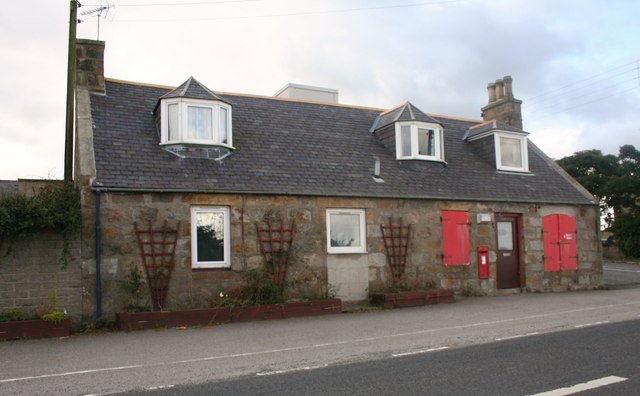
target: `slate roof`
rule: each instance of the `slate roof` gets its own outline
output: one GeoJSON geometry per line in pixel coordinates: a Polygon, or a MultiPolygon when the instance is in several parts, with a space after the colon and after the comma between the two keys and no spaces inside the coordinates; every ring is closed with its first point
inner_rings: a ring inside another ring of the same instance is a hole
{"type": "Polygon", "coordinates": [[[162,148],[152,112],[160,97],[168,93],[169,89],[106,80],[106,95],[91,95],[97,180],[104,189],[127,191],[157,191],[371,197],[469,200],[479,201],[594,204],[592,200],[567,181],[533,144],[529,143],[530,174],[512,174],[496,171],[494,163],[485,162],[473,149],[473,145],[462,139],[468,128],[479,123],[444,117],[432,117],[444,128],[444,148],[447,164],[417,160],[399,161],[369,130],[382,110],[261,97],[226,94],[215,94],[232,105],[234,153],[220,161],[194,158],[180,158],[162,148]],[[372,179],[376,157],[380,160],[381,177],[385,183],[378,183],[372,179]]]}
{"type": "Polygon", "coordinates": [[[394,122],[411,121],[418,121],[439,124],[440,122],[426,114],[409,102],[407,101],[397,107],[381,113],[376,125],[374,126],[374,130],[380,129],[394,122]]]}
{"type": "Polygon", "coordinates": [[[469,139],[493,130],[512,132],[515,132],[520,134],[529,135],[529,133],[522,130],[514,126],[504,123],[493,120],[476,125],[470,127],[464,139],[469,139]]]}
{"type": "Polygon", "coordinates": [[[227,101],[218,96],[193,77],[189,77],[184,83],[171,91],[163,95],[160,99],[175,98],[179,97],[186,98],[208,100],[215,100],[225,102],[227,101]]]}

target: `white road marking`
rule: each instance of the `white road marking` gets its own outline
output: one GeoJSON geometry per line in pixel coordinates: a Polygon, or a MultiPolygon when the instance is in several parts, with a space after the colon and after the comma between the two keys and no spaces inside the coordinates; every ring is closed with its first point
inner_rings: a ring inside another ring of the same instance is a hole
{"type": "Polygon", "coordinates": [[[624,272],[639,273],[640,273],[640,270],[633,270],[621,269],[617,269],[605,267],[604,269],[608,271],[624,272]]]}
{"type": "Polygon", "coordinates": [[[599,321],[597,322],[590,323],[577,325],[573,326],[576,328],[581,328],[586,327],[599,325],[609,323],[609,321],[599,321]]]}
{"type": "Polygon", "coordinates": [[[541,334],[538,332],[532,332],[530,333],[522,334],[504,337],[500,338],[496,338],[495,341],[499,341],[515,339],[525,337],[541,334]]]}
{"type": "Polygon", "coordinates": [[[537,319],[553,316],[592,311],[640,304],[640,300],[623,303],[589,307],[577,309],[525,316],[513,318],[467,324],[402,333],[391,334],[319,344],[312,344],[286,348],[266,350],[224,355],[212,356],[174,361],[152,363],[148,363],[92,369],[11,378],[0,379],[0,383],[5,383],[59,377],[134,369],[195,363],[242,357],[246,357],[294,351],[306,350],[366,342],[428,334],[440,332],[449,332],[453,330],[465,329],[516,322],[524,320],[537,319]]]}
{"type": "Polygon", "coordinates": [[[156,386],[145,388],[148,390],[156,390],[172,388],[176,385],[158,385],[160,386],[156,386]]]}
{"type": "Polygon", "coordinates": [[[533,395],[531,396],[561,396],[574,394],[580,392],[605,386],[620,382],[626,381],[628,379],[621,377],[613,376],[610,376],[574,385],[569,387],[561,388],[554,390],[533,395]]]}
{"type": "Polygon", "coordinates": [[[281,374],[288,373],[311,370],[328,367],[328,364],[322,364],[324,365],[313,366],[309,366],[294,368],[283,370],[279,370],[263,372],[256,373],[257,376],[265,376],[281,374]]]}
{"type": "Polygon", "coordinates": [[[431,349],[413,351],[401,353],[397,353],[390,355],[393,357],[398,357],[407,356],[425,353],[443,350],[449,349],[449,347],[447,346],[441,346],[443,347],[429,348],[431,349]]]}

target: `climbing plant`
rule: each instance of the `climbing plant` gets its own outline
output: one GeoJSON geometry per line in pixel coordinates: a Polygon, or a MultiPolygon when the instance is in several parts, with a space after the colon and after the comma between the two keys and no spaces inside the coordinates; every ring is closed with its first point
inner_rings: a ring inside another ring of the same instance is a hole
{"type": "MultiPolygon", "coordinates": [[[[63,238],[63,246],[60,261],[63,266],[67,265],[70,254],[70,243],[73,237],[79,235],[82,225],[80,206],[80,191],[72,182],[46,184],[34,197],[28,197],[24,194],[16,193],[0,196],[0,243],[7,239],[34,235],[49,230],[60,234],[63,238]]],[[[7,254],[11,253],[11,245],[8,246],[7,254]]]]}

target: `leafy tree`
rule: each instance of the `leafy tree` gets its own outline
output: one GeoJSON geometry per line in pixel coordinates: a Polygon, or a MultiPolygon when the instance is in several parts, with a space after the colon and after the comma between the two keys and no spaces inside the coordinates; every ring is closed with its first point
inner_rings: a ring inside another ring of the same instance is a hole
{"type": "Polygon", "coordinates": [[[618,155],[603,155],[600,150],[591,150],[581,151],[557,161],[564,169],[593,194],[600,199],[602,213],[606,218],[609,228],[615,233],[621,248],[628,257],[640,257],[640,152],[632,145],[625,145],[620,147],[618,155]],[[610,216],[613,210],[614,216],[610,216]]]}

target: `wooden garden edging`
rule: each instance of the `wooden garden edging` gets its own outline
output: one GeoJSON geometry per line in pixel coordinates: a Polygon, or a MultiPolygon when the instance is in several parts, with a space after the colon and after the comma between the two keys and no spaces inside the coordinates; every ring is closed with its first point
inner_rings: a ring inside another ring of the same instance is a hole
{"type": "Polygon", "coordinates": [[[8,322],[0,322],[0,340],[37,338],[54,337],[62,337],[69,336],[70,332],[70,319],[65,319],[59,323],[54,323],[43,320],[32,320],[8,322]]]}
{"type": "Polygon", "coordinates": [[[371,296],[371,300],[372,304],[379,305],[388,308],[393,308],[412,307],[444,303],[451,303],[455,301],[453,290],[436,290],[434,291],[413,291],[401,292],[373,293],[371,296]]]}
{"type": "Polygon", "coordinates": [[[329,300],[318,300],[280,304],[269,304],[254,306],[224,307],[173,311],[141,312],[121,312],[118,316],[118,325],[121,330],[137,330],[181,326],[193,326],[219,324],[225,323],[280,319],[307,316],[315,316],[342,313],[341,299],[331,299],[329,300]]]}

